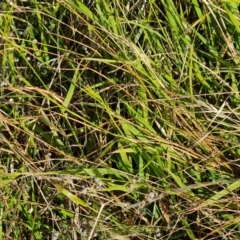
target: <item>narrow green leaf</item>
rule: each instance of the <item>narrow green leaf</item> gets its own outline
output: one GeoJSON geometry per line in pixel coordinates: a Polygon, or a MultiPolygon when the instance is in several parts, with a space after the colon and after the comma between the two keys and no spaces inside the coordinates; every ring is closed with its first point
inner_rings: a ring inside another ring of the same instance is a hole
{"type": "MultiPolygon", "coordinates": [[[[69,105],[71,101],[74,94],[75,89],[76,85],[76,83],[80,77],[79,74],[79,69],[80,65],[79,63],[74,73],[74,75],[72,79],[71,84],[69,88],[63,104],[64,107],[67,108],[68,108],[69,105]]],[[[63,109],[63,112],[65,112],[65,109],[63,109]]]]}
{"type": "Polygon", "coordinates": [[[219,200],[240,187],[240,180],[238,180],[236,181],[229,186],[225,188],[219,192],[215,194],[215,195],[203,202],[199,207],[199,208],[204,207],[210,206],[211,205],[215,203],[219,200]]]}
{"type": "Polygon", "coordinates": [[[75,203],[80,205],[84,207],[89,207],[88,204],[76,196],[71,193],[67,190],[58,184],[53,184],[56,188],[59,191],[63,194],[68,198],[74,202],[75,203]]]}

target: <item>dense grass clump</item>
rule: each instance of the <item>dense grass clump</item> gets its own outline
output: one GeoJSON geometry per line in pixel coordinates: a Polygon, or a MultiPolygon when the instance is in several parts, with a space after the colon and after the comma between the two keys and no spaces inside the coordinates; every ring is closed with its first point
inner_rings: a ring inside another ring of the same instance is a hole
{"type": "Polygon", "coordinates": [[[148,239],[207,239],[240,239],[239,211],[240,163],[240,118],[239,103],[240,55],[240,18],[238,1],[226,0],[166,0],[137,1],[129,0],[103,0],[9,1],[1,1],[0,12],[0,184],[1,191],[0,210],[0,239],[42,239],[55,240],[80,239],[84,240],[97,239],[133,240],[148,239]]]}

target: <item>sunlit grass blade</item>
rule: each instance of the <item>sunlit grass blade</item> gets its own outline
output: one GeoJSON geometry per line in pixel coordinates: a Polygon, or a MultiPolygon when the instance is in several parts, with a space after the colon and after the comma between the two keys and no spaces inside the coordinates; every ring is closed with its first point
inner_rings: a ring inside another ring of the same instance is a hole
{"type": "Polygon", "coordinates": [[[79,198],[75,195],[70,192],[63,187],[58,184],[53,184],[56,189],[66,196],[68,198],[75,203],[80,205],[84,207],[88,207],[88,204],[79,198]]]}

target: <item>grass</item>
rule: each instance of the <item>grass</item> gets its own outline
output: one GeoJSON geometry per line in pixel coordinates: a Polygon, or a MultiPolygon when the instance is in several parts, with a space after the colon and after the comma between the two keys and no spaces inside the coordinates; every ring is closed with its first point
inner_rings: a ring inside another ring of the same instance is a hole
{"type": "Polygon", "coordinates": [[[78,0],[50,1],[16,1],[2,1],[0,8],[0,59],[1,63],[0,78],[0,185],[1,190],[0,213],[0,239],[80,239],[84,240],[99,239],[135,240],[140,239],[240,239],[239,213],[240,160],[239,127],[240,118],[239,111],[239,50],[240,46],[239,1],[222,0],[190,1],[163,0],[139,1],[109,0],[83,1],[78,0]]]}

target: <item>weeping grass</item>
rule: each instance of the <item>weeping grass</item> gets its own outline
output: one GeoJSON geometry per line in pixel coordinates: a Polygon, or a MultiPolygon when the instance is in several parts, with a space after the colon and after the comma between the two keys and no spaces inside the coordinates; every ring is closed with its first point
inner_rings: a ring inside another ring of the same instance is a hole
{"type": "Polygon", "coordinates": [[[1,190],[0,213],[0,239],[80,239],[84,240],[101,239],[135,240],[140,239],[240,239],[238,190],[240,186],[239,98],[239,50],[240,46],[239,1],[222,0],[190,1],[165,0],[153,1],[111,0],[85,1],[76,0],[50,1],[17,1],[4,1],[0,7],[0,144],[0,186],[1,190]]]}

